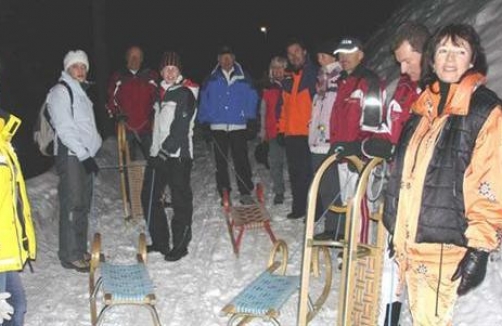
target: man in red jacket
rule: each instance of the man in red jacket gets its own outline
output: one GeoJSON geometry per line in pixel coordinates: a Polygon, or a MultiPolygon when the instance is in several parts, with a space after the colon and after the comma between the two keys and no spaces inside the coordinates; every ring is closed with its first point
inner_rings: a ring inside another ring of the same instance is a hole
{"type": "Polygon", "coordinates": [[[108,99],[107,108],[110,115],[119,118],[124,118],[127,130],[127,139],[129,146],[132,159],[148,157],[151,142],[152,124],[151,126],[152,109],[156,96],[158,75],[154,70],[146,69],[142,69],[143,56],[143,52],[141,48],[137,46],[131,46],[126,53],[126,67],[114,73],[109,81],[108,92],[108,99]]]}

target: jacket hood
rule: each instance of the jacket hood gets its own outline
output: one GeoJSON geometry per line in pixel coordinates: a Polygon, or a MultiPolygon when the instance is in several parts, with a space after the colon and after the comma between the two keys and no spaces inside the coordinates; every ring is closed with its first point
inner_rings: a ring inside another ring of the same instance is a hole
{"type": "Polygon", "coordinates": [[[21,120],[17,117],[1,109],[0,110],[0,137],[3,141],[10,142],[13,136],[14,136],[18,129],[21,123],[21,120]]]}

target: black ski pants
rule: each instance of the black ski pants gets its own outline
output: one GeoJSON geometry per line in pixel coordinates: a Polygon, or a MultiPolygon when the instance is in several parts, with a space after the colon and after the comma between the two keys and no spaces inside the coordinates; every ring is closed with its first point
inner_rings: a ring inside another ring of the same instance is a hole
{"type": "Polygon", "coordinates": [[[309,188],[312,178],[312,174],[311,153],[308,144],[308,136],[286,136],[285,139],[286,154],[293,201],[292,202],[292,213],[297,216],[304,216],[306,213],[307,197],[309,188]]]}

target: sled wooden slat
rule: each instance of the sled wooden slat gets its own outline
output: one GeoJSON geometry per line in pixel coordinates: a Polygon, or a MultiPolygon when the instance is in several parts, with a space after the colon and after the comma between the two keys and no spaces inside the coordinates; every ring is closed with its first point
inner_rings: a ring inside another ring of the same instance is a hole
{"type": "Polygon", "coordinates": [[[143,218],[143,210],[141,200],[141,193],[143,182],[146,163],[145,161],[131,161],[127,169],[129,183],[129,187],[131,216],[134,219],[138,219],[143,218]]]}
{"type": "Polygon", "coordinates": [[[104,255],[100,253],[101,247],[101,237],[99,233],[95,233],[92,248],[91,266],[89,278],[90,309],[91,313],[91,322],[93,326],[102,324],[104,313],[114,306],[121,305],[138,305],[146,308],[151,314],[154,326],[161,326],[157,311],[155,307],[156,299],[154,292],[154,287],[149,275],[145,264],[146,260],[146,239],[145,234],[141,233],[139,237],[139,248],[137,256],[137,263],[125,265],[113,264],[105,262],[104,255]],[[100,292],[103,298],[103,307],[97,315],[97,297],[100,292]],[[99,278],[95,278],[99,272],[99,278]]]}

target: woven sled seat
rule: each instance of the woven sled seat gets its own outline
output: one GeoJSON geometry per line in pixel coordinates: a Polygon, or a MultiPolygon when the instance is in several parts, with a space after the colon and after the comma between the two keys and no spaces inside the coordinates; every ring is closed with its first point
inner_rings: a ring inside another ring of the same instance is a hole
{"type": "Polygon", "coordinates": [[[231,317],[228,322],[228,326],[235,325],[241,326],[245,325],[255,318],[260,318],[271,322],[275,325],[280,325],[278,319],[281,307],[286,303],[293,293],[299,290],[300,282],[300,276],[289,276],[285,275],[288,257],[288,251],[286,243],[282,240],[277,240],[270,254],[267,269],[258,276],[247,286],[228,304],[221,311],[221,315],[230,315],[231,317]],[[282,255],[282,261],[276,261],[275,257],[278,252],[282,255]]]}
{"type": "Polygon", "coordinates": [[[265,271],[250,284],[239,294],[234,299],[231,303],[234,307],[235,313],[239,313],[257,315],[272,317],[277,317],[282,306],[297,289],[298,291],[300,276],[293,276],[275,275],[268,271],[265,271]]]}
{"type": "Polygon", "coordinates": [[[273,244],[276,240],[275,236],[271,228],[270,221],[270,216],[264,204],[264,190],[262,184],[258,183],[256,187],[257,202],[249,205],[235,206],[231,206],[228,191],[223,191],[223,205],[227,227],[234,253],[237,257],[239,254],[240,247],[245,230],[252,230],[263,229],[268,235],[273,244]]]}
{"type": "Polygon", "coordinates": [[[138,305],[148,309],[152,317],[153,325],[160,326],[160,321],[155,307],[156,299],[154,292],[154,286],[149,275],[145,264],[146,260],[146,240],[143,232],[139,237],[139,248],[137,256],[137,262],[132,264],[113,264],[104,261],[104,255],[100,253],[101,241],[101,237],[99,233],[95,233],[92,248],[91,268],[89,278],[90,307],[91,313],[91,322],[93,326],[102,325],[104,313],[114,306],[119,305],[138,305]],[[97,295],[102,292],[103,300],[103,307],[97,315],[97,295]],[[97,274],[99,276],[95,282],[97,274]]]}
{"type": "Polygon", "coordinates": [[[131,302],[135,303],[140,302],[151,303],[154,293],[153,284],[149,277],[148,272],[144,264],[124,265],[116,265],[105,262],[101,264],[101,279],[103,292],[111,297],[104,299],[116,303],[122,302],[124,303],[131,302]]]}

